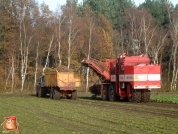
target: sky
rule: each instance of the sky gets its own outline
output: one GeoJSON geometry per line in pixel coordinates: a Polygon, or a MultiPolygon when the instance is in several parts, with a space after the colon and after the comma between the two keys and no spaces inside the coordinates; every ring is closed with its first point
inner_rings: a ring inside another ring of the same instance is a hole
{"type": "MultiPolygon", "coordinates": [[[[59,4],[60,6],[65,4],[66,2],[66,0],[35,0],[38,1],[39,4],[42,4],[40,3],[45,2],[46,5],[48,5],[50,10],[55,11],[55,10],[58,6],[59,4]]],[[[133,0],[137,6],[145,1],[146,0],[133,0]]],[[[170,0],[174,5],[178,4],[178,0],[170,0]]],[[[78,3],[80,3],[84,0],[78,0],[78,3]]]]}

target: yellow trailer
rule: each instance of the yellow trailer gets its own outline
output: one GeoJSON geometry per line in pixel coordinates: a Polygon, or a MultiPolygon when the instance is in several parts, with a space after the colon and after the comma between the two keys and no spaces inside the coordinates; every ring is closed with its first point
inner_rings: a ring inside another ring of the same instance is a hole
{"type": "Polygon", "coordinates": [[[42,75],[41,80],[39,84],[36,89],[36,92],[37,96],[41,97],[45,97],[48,93],[49,94],[51,99],[60,99],[62,95],[63,96],[67,96],[65,97],[75,99],[77,98],[77,88],[79,88],[81,84],[80,79],[79,77],[76,77],[73,71],[60,71],[56,69],[46,69],[43,76],[42,75]]]}

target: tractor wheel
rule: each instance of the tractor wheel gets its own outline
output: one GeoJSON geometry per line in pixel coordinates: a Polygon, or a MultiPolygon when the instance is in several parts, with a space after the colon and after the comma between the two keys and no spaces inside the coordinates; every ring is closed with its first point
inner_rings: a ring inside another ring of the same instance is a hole
{"type": "Polygon", "coordinates": [[[77,98],[77,91],[73,91],[71,97],[71,99],[76,100],[77,98]]]}
{"type": "Polygon", "coordinates": [[[103,88],[102,97],[101,95],[102,99],[103,100],[109,100],[108,89],[107,91],[108,86],[106,85],[104,85],[103,88]]]}
{"type": "Polygon", "coordinates": [[[54,90],[51,88],[50,91],[50,99],[53,99],[54,96],[53,95],[54,90]]]}
{"type": "Polygon", "coordinates": [[[53,90],[53,97],[55,100],[59,100],[61,96],[61,92],[56,90],[53,90]]]}
{"type": "Polygon", "coordinates": [[[36,97],[38,97],[38,92],[36,90],[36,97]]]}
{"type": "Polygon", "coordinates": [[[150,91],[148,90],[144,91],[143,91],[141,95],[141,101],[144,102],[149,102],[150,100],[150,91]]]}
{"type": "Polygon", "coordinates": [[[128,98],[129,102],[137,102],[137,103],[141,102],[141,92],[136,90],[132,89],[132,96],[128,98]]]}
{"type": "Polygon", "coordinates": [[[37,92],[37,96],[40,97],[41,97],[41,88],[42,87],[38,88],[37,92]]]}
{"type": "Polygon", "coordinates": [[[37,92],[38,97],[46,97],[46,92],[47,94],[46,89],[45,87],[44,87],[40,87],[37,92]]]}
{"type": "Polygon", "coordinates": [[[118,100],[118,97],[115,91],[115,86],[111,84],[109,87],[109,94],[108,92],[109,99],[110,101],[114,101],[118,100]]]}
{"type": "Polygon", "coordinates": [[[36,96],[39,97],[39,91],[41,87],[39,86],[41,85],[36,85],[36,96]]]}

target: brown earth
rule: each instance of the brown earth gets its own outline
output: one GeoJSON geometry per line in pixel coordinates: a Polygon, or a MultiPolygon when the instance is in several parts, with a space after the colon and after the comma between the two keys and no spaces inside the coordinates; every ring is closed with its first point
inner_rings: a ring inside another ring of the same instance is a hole
{"type": "Polygon", "coordinates": [[[114,102],[104,101],[99,98],[92,98],[90,93],[79,93],[78,96],[79,100],[78,98],[76,101],[65,100],[67,99],[61,100],[64,101],[69,101],[69,103],[77,103],[81,105],[86,105],[95,107],[99,107],[107,109],[113,109],[113,111],[117,111],[122,109],[123,110],[131,112],[140,113],[145,113],[147,114],[160,116],[167,117],[177,118],[178,116],[178,104],[164,103],[151,102],[145,103],[134,103],[122,101],[114,102]]]}

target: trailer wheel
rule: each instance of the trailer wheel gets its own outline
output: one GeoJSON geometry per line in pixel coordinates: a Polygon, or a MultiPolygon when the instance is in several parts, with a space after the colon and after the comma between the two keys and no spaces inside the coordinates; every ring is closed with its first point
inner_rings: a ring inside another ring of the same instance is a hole
{"type": "Polygon", "coordinates": [[[108,89],[107,91],[108,85],[103,85],[103,89],[101,97],[102,97],[102,100],[109,100],[108,89]]]}
{"type": "Polygon", "coordinates": [[[141,95],[141,101],[144,102],[149,102],[150,100],[150,91],[148,90],[144,91],[143,91],[141,95]]]}
{"type": "Polygon", "coordinates": [[[54,90],[52,89],[50,89],[50,99],[53,99],[53,94],[54,90]]]}
{"type": "Polygon", "coordinates": [[[61,96],[61,92],[57,91],[58,90],[53,90],[53,97],[55,100],[59,100],[61,96]]]}
{"type": "Polygon", "coordinates": [[[118,97],[115,91],[115,86],[111,84],[109,87],[109,94],[108,92],[109,99],[110,101],[114,101],[118,100],[118,97]]]}
{"type": "Polygon", "coordinates": [[[141,92],[134,89],[132,89],[132,96],[128,98],[129,102],[137,102],[137,103],[141,102],[141,92]]]}
{"type": "Polygon", "coordinates": [[[77,91],[76,90],[72,92],[71,98],[74,100],[78,99],[77,98],[77,91]]]}

